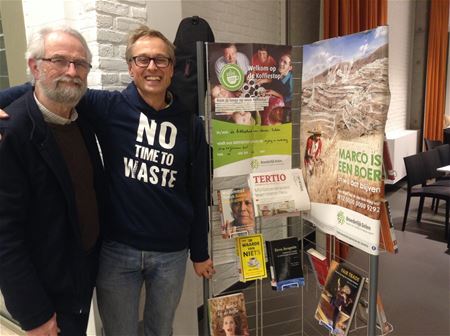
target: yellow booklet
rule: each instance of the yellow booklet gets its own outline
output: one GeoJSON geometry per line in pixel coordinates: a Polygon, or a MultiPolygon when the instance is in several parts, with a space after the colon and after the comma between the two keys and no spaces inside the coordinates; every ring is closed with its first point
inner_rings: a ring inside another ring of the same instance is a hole
{"type": "Polygon", "coordinates": [[[266,278],[267,274],[265,260],[264,242],[262,234],[251,235],[236,237],[236,249],[239,261],[238,266],[239,264],[240,281],[244,282],[253,280],[266,278]]]}

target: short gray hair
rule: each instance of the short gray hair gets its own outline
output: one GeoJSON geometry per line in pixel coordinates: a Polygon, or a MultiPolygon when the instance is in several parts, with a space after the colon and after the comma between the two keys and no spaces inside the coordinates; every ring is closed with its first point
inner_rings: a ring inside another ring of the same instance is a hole
{"type": "Polygon", "coordinates": [[[92,54],[84,37],[76,30],[68,26],[62,26],[48,27],[44,27],[32,34],[29,40],[27,50],[25,54],[26,61],[27,60],[32,58],[37,59],[45,57],[45,38],[50,34],[54,32],[62,32],[70,35],[74,37],[79,40],[86,52],[87,61],[91,64],[92,58],[92,54]]]}

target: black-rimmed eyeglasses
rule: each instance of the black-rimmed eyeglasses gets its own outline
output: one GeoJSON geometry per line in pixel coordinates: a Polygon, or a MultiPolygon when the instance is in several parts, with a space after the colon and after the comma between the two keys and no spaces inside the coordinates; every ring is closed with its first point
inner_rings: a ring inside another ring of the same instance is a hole
{"type": "Polygon", "coordinates": [[[69,60],[65,58],[59,57],[53,57],[49,58],[42,58],[38,59],[40,60],[52,63],[55,67],[61,70],[65,70],[69,68],[71,63],[72,64],[73,64],[76,70],[79,71],[88,71],[92,68],[91,64],[83,60],[69,60]]]}
{"type": "Polygon", "coordinates": [[[171,58],[163,56],[150,57],[146,56],[133,56],[135,57],[131,57],[131,58],[134,62],[136,66],[143,68],[147,68],[152,60],[153,60],[154,64],[159,68],[167,68],[172,61],[171,58]]]}

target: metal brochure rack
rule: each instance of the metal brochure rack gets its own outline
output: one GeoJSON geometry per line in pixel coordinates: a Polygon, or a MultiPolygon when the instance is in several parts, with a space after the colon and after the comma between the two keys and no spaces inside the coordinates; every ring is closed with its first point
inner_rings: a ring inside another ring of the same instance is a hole
{"type": "MultiPolygon", "coordinates": [[[[223,240],[214,228],[220,227],[217,223],[220,219],[217,204],[214,200],[217,190],[233,187],[243,186],[246,182],[246,175],[229,178],[213,179],[211,174],[210,181],[211,204],[209,208],[210,216],[210,252],[217,272],[213,280],[203,280],[203,287],[203,326],[202,335],[209,335],[208,312],[208,298],[239,292],[245,293],[250,335],[328,335],[329,333],[314,320],[314,312],[317,306],[320,289],[315,284],[308,260],[304,252],[307,244],[314,243],[307,238],[315,232],[315,227],[298,217],[287,219],[283,222],[272,222],[258,218],[256,223],[258,232],[271,239],[295,236],[301,241],[302,263],[305,280],[305,286],[298,288],[292,288],[279,292],[271,290],[269,280],[256,280],[245,283],[240,283],[235,265],[236,259],[233,239],[223,240]]],[[[205,44],[197,41],[197,54],[199,113],[205,120],[207,134],[210,134],[210,125],[206,111],[205,87],[206,79],[206,70],[205,44]]],[[[376,309],[378,262],[378,256],[371,255],[369,262],[369,275],[370,280],[369,295],[369,318],[367,330],[367,335],[376,335],[376,309]]],[[[294,96],[297,103],[292,106],[293,124],[298,126],[300,111],[300,93],[302,46],[295,46],[291,49],[295,66],[294,75],[297,89],[294,96]]],[[[293,127],[293,167],[300,167],[299,138],[299,127],[293,127]]]]}

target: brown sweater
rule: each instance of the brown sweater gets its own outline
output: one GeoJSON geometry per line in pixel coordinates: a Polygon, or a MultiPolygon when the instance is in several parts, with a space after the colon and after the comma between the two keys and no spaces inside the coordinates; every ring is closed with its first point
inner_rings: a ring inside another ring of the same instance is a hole
{"type": "Polygon", "coordinates": [[[67,166],[72,182],[74,189],[82,242],[85,251],[90,251],[94,246],[99,235],[99,223],[97,203],[94,187],[93,171],[88,152],[76,121],[66,125],[49,124],[57,142],[67,166]]]}

